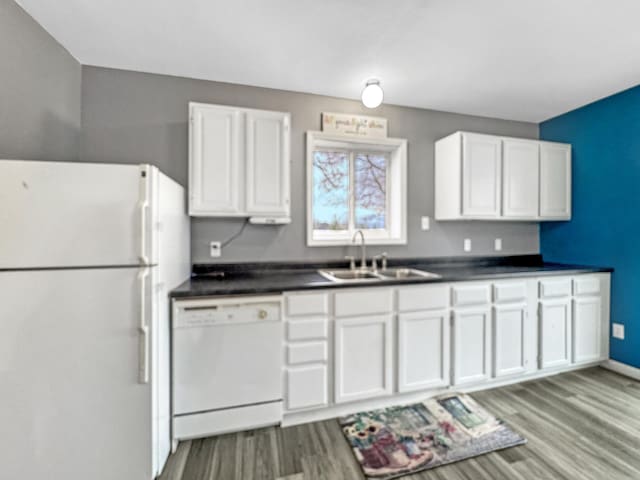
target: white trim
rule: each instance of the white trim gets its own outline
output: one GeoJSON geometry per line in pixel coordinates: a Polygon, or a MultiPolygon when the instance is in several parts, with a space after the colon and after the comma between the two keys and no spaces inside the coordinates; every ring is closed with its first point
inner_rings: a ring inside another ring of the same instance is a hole
{"type": "MultiPolygon", "coordinates": [[[[306,163],[307,193],[306,217],[307,229],[307,246],[343,246],[351,244],[352,232],[338,232],[326,238],[314,237],[312,208],[313,200],[313,151],[318,148],[329,148],[341,151],[353,152],[353,150],[383,152],[388,154],[389,163],[387,177],[390,192],[387,196],[387,210],[386,219],[389,227],[385,230],[379,229],[364,230],[366,237],[366,243],[370,245],[407,245],[407,140],[396,138],[361,138],[344,135],[337,135],[314,131],[307,131],[306,148],[307,159],[306,163]]],[[[350,170],[353,162],[350,156],[350,170]]]]}
{"type": "Polygon", "coordinates": [[[607,360],[601,365],[602,367],[630,378],[640,381],[640,369],[617,361],[610,359],[607,360]]]}

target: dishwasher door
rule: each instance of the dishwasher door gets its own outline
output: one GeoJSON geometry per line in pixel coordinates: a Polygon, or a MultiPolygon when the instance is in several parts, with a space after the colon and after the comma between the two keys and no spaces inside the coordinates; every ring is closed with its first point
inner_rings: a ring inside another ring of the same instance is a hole
{"type": "Polygon", "coordinates": [[[283,328],[280,298],[271,301],[262,300],[254,303],[243,299],[212,301],[189,301],[177,302],[174,311],[173,338],[173,415],[207,412],[217,410],[280,401],[282,396],[283,328]]]}

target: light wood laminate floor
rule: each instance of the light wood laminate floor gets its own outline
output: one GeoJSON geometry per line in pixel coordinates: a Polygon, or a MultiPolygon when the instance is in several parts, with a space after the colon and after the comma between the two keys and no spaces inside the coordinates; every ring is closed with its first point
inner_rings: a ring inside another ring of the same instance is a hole
{"type": "MultiPolygon", "coordinates": [[[[640,479],[640,383],[600,368],[590,368],[530,382],[474,393],[473,397],[492,413],[508,422],[515,430],[528,439],[528,444],[412,475],[403,478],[407,480],[477,480],[564,479],[595,480],[640,479]]],[[[181,443],[176,453],[170,458],[160,480],[355,480],[364,478],[336,421],[330,420],[286,428],[269,428],[181,443]]]]}

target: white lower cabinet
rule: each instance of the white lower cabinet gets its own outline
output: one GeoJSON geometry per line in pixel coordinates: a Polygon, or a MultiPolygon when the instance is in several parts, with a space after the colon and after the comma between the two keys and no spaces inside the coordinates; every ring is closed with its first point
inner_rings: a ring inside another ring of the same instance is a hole
{"type": "Polygon", "coordinates": [[[369,315],[360,317],[340,318],[335,319],[334,360],[335,390],[335,402],[340,403],[392,394],[393,379],[392,350],[392,314],[383,315],[369,315]]]}
{"type": "Polygon", "coordinates": [[[540,300],[540,313],[539,317],[540,334],[539,367],[543,369],[567,365],[571,362],[571,339],[572,335],[571,326],[571,301],[570,297],[548,300],[540,300]]]}
{"type": "Polygon", "coordinates": [[[579,363],[588,362],[600,359],[602,355],[601,348],[602,343],[601,340],[602,318],[601,312],[602,306],[602,302],[600,296],[592,296],[594,297],[575,298],[573,308],[573,355],[572,359],[574,363],[579,363]]]}
{"type": "Polygon", "coordinates": [[[288,368],[286,372],[286,379],[287,397],[286,406],[287,410],[303,409],[327,406],[329,401],[328,394],[328,378],[327,365],[322,364],[318,365],[306,365],[288,368]]]}
{"type": "Polygon", "coordinates": [[[294,423],[311,419],[330,418],[395,402],[391,395],[397,394],[399,403],[448,388],[464,389],[515,382],[585,365],[592,365],[608,358],[610,291],[610,274],[596,273],[568,276],[544,276],[525,279],[404,285],[394,287],[365,287],[333,291],[288,293],[285,297],[287,324],[284,349],[285,417],[294,423]]]}
{"type": "Polygon", "coordinates": [[[494,337],[493,347],[494,357],[494,376],[499,377],[523,373],[526,368],[527,348],[527,303],[517,303],[516,304],[496,305],[494,309],[494,323],[493,327],[494,337]]]}
{"type": "Polygon", "coordinates": [[[490,375],[491,349],[491,311],[489,305],[471,308],[453,310],[453,385],[457,386],[474,383],[479,383],[488,379],[490,375]]]}
{"type": "Polygon", "coordinates": [[[320,293],[295,293],[287,294],[285,301],[287,320],[284,357],[285,361],[284,381],[285,387],[284,395],[285,399],[284,405],[287,412],[292,411],[324,408],[330,405],[330,354],[328,306],[329,296],[325,291],[320,293]]]}
{"type": "Polygon", "coordinates": [[[448,310],[402,313],[398,315],[398,391],[403,392],[447,386],[449,385],[450,329],[448,310]]]}

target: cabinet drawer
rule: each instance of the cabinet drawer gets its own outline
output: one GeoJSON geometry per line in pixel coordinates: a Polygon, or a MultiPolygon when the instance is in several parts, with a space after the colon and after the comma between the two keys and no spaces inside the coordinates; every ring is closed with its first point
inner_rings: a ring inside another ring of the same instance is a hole
{"type": "Polygon", "coordinates": [[[452,289],[453,296],[452,301],[454,306],[481,305],[490,303],[490,287],[487,283],[486,285],[474,285],[454,286],[452,289]]]}
{"type": "Polygon", "coordinates": [[[574,295],[578,296],[585,295],[595,295],[600,294],[601,289],[600,282],[600,278],[595,276],[586,276],[584,277],[578,277],[573,280],[573,291],[574,295]]]}
{"type": "Polygon", "coordinates": [[[567,278],[563,278],[561,279],[553,279],[540,281],[539,286],[539,292],[540,298],[546,298],[565,297],[571,295],[571,279],[567,278]]]}
{"type": "Polygon", "coordinates": [[[292,365],[315,362],[327,362],[327,341],[319,341],[317,342],[299,344],[292,344],[287,347],[287,361],[289,365],[292,365]]]}
{"type": "Polygon", "coordinates": [[[449,305],[449,287],[446,285],[436,285],[438,286],[416,287],[400,287],[398,291],[398,307],[400,311],[413,311],[437,309],[446,309],[449,305]]]}
{"type": "Polygon", "coordinates": [[[327,329],[328,327],[328,322],[326,318],[313,318],[315,319],[297,320],[289,320],[287,327],[288,334],[287,338],[291,341],[321,339],[326,339],[328,335],[327,329]]]}
{"type": "Polygon", "coordinates": [[[344,292],[335,294],[335,316],[347,316],[362,315],[391,312],[393,308],[393,297],[391,289],[364,289],[357,291],[344,292]]]}
{"type": "Polygon", "coordinates": [[[517,302],[526,300],[526,282],[501,282],[494,284],[493,288],[494,292],[494,303],[517,302]]]}
{"type": "Polygon", "coordinates": [[[317,315],[326,315],[328,312],[328,294],[298,294],[294,295],[286,296],[287,315],[292,316],[317,315]]]}
{"type": "Polygon", "coordinates": [[[286,405],[288,410],[327,406],[328,402],[328,388],[327,365],[311,365],[286,369],[286,382],[287,388],[286,405]]]}

